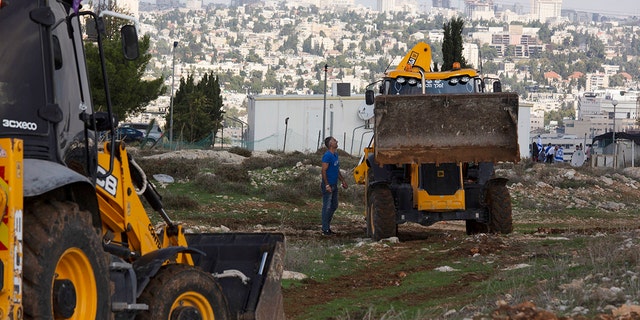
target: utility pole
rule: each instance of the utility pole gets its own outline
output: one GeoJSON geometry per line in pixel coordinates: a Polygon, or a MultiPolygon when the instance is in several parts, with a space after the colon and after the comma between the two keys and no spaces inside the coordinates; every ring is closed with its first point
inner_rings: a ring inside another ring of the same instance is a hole
{"type": "Polygon", "coordinates": [[[616,125],[616,107],[618,103],[618,101],[616,100],[612,100],[612,102],[611,102],[614,108],[613,111],[613,135],[612,133],[613,142],[615,143],[616,125]]]}
{"type": "Polygon", "coordinates": [[[326,123],[326,109],[327,89],[327,78],[328,64],[325,64],[324,69],[324,99],[323,112],[322,133],[322,142],[323,144],[325,139],[326,123]]]}
{"type": "Polygon", "coordinates": [[[615,138],[616,132],[616,107],[618,103],[618,101],[616,100],[612,100],[613,110],[613,129],[612,138],[614,146],[613,151],[614,149],[614,156],[613,163],[614,169],[617,169],[617,149],[616,136],[615,138]]]}
{"type": "Polygon", "coordinates": [[[288,122],[289,118],[288,116],[285,120],[285,132],[284,137],[283,152],[284,154],[286,147],[287,134],[288,128],[288,122]]]}
{"type": "Polygon", "coordinates": [[[170,115],[169,132],[169,136],[170,148],[174,147],[173,146],[173,98],[174,94],[175,74],[175,51],[178,44],[178,41],[174,41],[173,43],[172,58],[172,83],[171,87],[170,108],[170,115]]]}

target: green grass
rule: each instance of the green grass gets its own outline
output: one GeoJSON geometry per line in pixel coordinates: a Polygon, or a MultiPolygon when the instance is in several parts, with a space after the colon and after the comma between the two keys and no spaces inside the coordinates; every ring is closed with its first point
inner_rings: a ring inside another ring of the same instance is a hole
{"type": "MultiPolygon", "coordinates": [[[[640,257],[636,200],[623,195],[613,200],[629,204],[621,211],[606,211],[595,207],[567,208],[566,204],[540,201],[517,193],[511,195],[514,212],[514,235],[496,238],[507,245],[475,257],[468,252],[469,245],[483,247],[483,242],[474,243],[472,238],[459,234],[415,248],[398,263],[389,264],[377,250],[383,249],[367,245],[357,246],[358,240],[345,237],[327,239],[296,235],[286,243],[285,269],[306,274],[310,278],[300,281],[286,280],[281,283],[286,290],[315,285],[348,286],[350,280],[367,273],[384,273],[385,277],[370,281],[381,281],[384,285],[356,286],[337,297],[318,297],[321,302],[294,319],[405,319],[409,320],[441,318],[450,310],[456,310],[447,319],[471,318],[476,314],[488,315],[495,309],[497,299],[515,304],[528,300],[562,315],[570,315],[574,306],[583,306],[589,309],[587,316],[592,317],[601,312],[607,304],[619,305],[627,301],[637,302],[640,291],[640,257]],[[602,297],[601,286],[605,288],[618,287],[623,291],[614,297],[602,297]],[[460,271],[440,272],[433,269],[440,266],[450,266],[460,271]],[[527,267],[510,270],[505,268],[526,262],[527,267]],[[581,281],[583,286],[570,286],[581,281]]],[[[181,168],[163,172],[165,166],[150,162],[144,163],[160,173],[175,172],[178,182],[159,189],[164,198],[168,212],[175,220],[214,226],[225,224],[233,230],[249,229],[258,223],[265,227],[284,228],[295,226],[296,232],[317,232],[321,206],[319,188],[319,155],[285,155],[275,152],[276,159],[251,158],[241,165],[225,166],[209,161],[186,161],[181,168]],[[304,167],[313,163],[317,167],[304,167]]],[[[350,188],[341,192],[340,209],[334,219],[336,225],[351,223],[363,212],[363,187],[353,184],[353,178],[347,174],[350,188]]],[[[582,188],[594,184],[602,188],[607,187],[600,181],[586,183],[582,180],[559,180],[549,184],[564,190],[582,188]]],[[[534,179],[520,180],[524,185],[556,174],[552,167],[542,167],[534,179]]],[[[386,254],[407,250],[401,242],[383,250],[386,254]]],[[[356,160],[341,156],[342,165],[348,169],[347,162],[356,160]]],[[[526,168],[515,166],[512,170],[525,174],[526,168]]],[[[612,174],[605,170],[597,174],[612,174]]]]}
{"type": "MultiPolygon", "coordinates": [[[[373,291],[353,291],[352,296],[330,300],[309,310],[301,319],[330,319],[336,316],[341,319],[360,319],[366,315],[379,320],[392,313],[391,319],[409,319],[440,318],[449,310],[461,310],[465,308],[488,315],[495,307],[495,300],[504,299],[516,303],[523,301],[532,301],[542,308],[549,308],[561,315],[570,315],[573,306],[583,306],[589,310],[586,316],[591,317],[603,312],[607,304],[621,304],[625,302],[624,296],[637,297],[640,282],[626,271],[638,272],[638,252],[620,252],[621,245],[625,240],[617,237],[603,238],[586,235],[566,240],[545,239],[520,248],[523,254],[521,262],[530,265],[520,269],[504,270],[508,265],[487,264],[475,258],[448,260],[446,255],[439,255],[440,265],[449,265],[460,270],[447,273],[437,272],[431,269],[410,274],[396,287],[387,287],[373,291]],[[609,277],[613,279],[621,279],[626,287],[626,292],[608,300],[598,297],[596,284],[589,281],[596,277],[609,277]],[[481,275],[486,278],[480,282],[467,282],[464,277],[470,274],[481,275]],[[449,295],[447,290],[461,284],[465,286],[465,292],[449,295]],[[587,282],[583,287],[570,287],[576,279],[587,282]],[[420,293],[440,293],[421,300],[420,293]],[[560,305],[568,305],[563,309],[556,309],[560,305]]],[[[401,265],[390,266],[390,273],[420,265],[421,255],[417,255],[401,265]]],[[[463,313],[455,313],[454,319],[461,319],[463,313]]]]}

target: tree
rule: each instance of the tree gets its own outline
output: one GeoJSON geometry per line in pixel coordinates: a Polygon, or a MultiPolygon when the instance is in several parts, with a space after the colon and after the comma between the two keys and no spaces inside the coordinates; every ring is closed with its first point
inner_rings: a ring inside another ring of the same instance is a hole
{"type": "Polygon", "coordinates": [[[463,48],[462,33],[464,25],[464,20],[459,17],[457,18],[453,18],[448,22],[443,25],[444,33],[444,38],[442,46],[443,59],[443,63],[441,67],[442,71],[451,70],[454,62],[459,62],[461,67],[467,67],[466,61],[462,55],[463,48]]]}
{"type": "Polygon", "coordinates": [[[544,113],[544,121],[545,125],[550,123],[550,121],[557,121],[560,126],[564,125],[563,120],[565,118],[575,119],[575,111],[573,107],[569,105],[562,103],[560,110],[554,110],[544,113]]]}
{"type": "MultiPolygon", "coordinates": [[[[186,79],[182,78],[174,99],[174,110],[173,114],[174,126],[174,135],[185,141],[194,142],[202,139],[213,133],[217,132],[220,127],[224,112],[222,109],[223,105],[219,83],[219,79],[211,72],[205,75],[200,82],[196,84],[193,75],[189,75],[186,79]]],[[[170,119],[166,119],[168,124],[170,119]]]]}
{"type": "Polygon", "coordinates": [[[486,74],[497,74],[500,68],[499,68],[498,64],[492,61],[488,61],[484,63],[483,64],[483,68],[482,72],[486,74]]]}
{"type": "MultiPolygon", "coordinates": [[[[141,80],[152,56],[148,51],[150,46],[150,39],[148,35],[139,40],[140,57],[133,61],[123,59],[121,39],[119,31],[124,23],[122,19],[105,18],[105,26],[106,34],[103,40],[103,47],[105,58],[106,70],[111,101],[114,114],[121,120],[144,111],[148,103],[167,91],[163,84],[163,77],[151,80],[141,80]]],[[[107,105],[99,53],[97,45],[87,44],[85,52],[94,109],[98,111],[106,111],[107,105]]],[[[113,6],[109,10],[126,14],[123,10],[113,6]]]]}
{"type": "Polygon", "coordinates": [[[615,74],[617,75],[610,76],[609,79],[609,87],[623,87],[625,84],[625,78],[620,74],[615,74]]]}

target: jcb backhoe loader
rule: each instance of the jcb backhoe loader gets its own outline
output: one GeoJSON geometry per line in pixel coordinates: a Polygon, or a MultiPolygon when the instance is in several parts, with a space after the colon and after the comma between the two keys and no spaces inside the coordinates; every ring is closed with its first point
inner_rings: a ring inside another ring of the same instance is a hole
{"type": "Polygon", "coordinates": [[[414,46],[395,69],[385,73],[383,79],[369,86],[379,85],[378,95],[371,89],[365,92],[366,105],[374,105],[374,136],[361,161],[354,171],[355,182],[365,185],[366,222],[368,235],[377,240],[397,235],[397,225],[406,222],[415,222],[427,226],[444,220],[465,220],[467,234],[483,232],[510,233],[512,229],[512,216],[510,198],[505,179],[494,177],[494,165],[496,161],[519,161],[517,135],[518,94],[501,92],[500,81],[484,79],[473,69],[454,67],[452,71],[431,72],[431,47],[422,41],[414,46]],[[493,87],[492,93],[486,88],[489,83],[493,87]]]}
{"type": "MultiPolygon", "coordinates": [[[[284,235],[275,233],[237,234],[186,234],[181,226],[171,220],[163,208],[159,194],[127,151],[123,143],[115,140],[116,121],[112,113],[101,36],[103,29],[102,14],[77,9],[72,0],[0,0],[0,157],[0,209],[3,213],[0,225],[0,319],[284,319],[280,282],[284,249],[284,235]],[[107,112],[95,112],[92,105],[85,62],[82,23],[84,19],[98,31],[96,43],[86,44],[98,46],[107,103],[107,112]],[[163,218],[165,227],[157,233],[142,203],[142,198],[163,218]],[[98,135],[108,130],[112,139],[103,144],[98,143],[98,135]]],[[[136,29],[129,24],[121,28],[124,58],[135,59],[138,54],[136,29]]]]}

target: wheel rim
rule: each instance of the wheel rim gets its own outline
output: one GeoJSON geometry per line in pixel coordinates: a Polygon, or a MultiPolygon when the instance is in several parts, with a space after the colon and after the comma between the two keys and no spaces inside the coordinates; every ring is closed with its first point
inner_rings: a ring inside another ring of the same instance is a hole
{"type": "Polygon", "coordinates": [[[75,309],[72,316],[67,319],[83,319],[94,318],[97,313],[97,288],[92,265],[86,255],[79,248],[68,248],[62,255],[56,266],[55,273],[56,280],[69,280],[75,289],[75,295],[77,299],[75,309]]]}
{"type": "Polygon", "coordinates": [[[193,308],[197,309],[200,314],[202,320],[211,320],[215,319],[214,313],[212,307],[209,302],[208,299],[201,294],[193,291],[189,291],[181,294],[174,302],[171,307],[171,313],[170,319],[172,319],[174,311],[180,310],[186,307],[193,308]]]}

